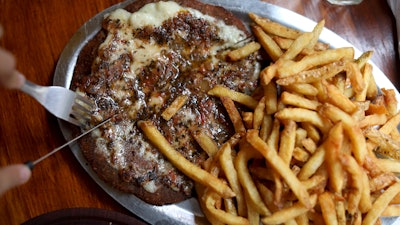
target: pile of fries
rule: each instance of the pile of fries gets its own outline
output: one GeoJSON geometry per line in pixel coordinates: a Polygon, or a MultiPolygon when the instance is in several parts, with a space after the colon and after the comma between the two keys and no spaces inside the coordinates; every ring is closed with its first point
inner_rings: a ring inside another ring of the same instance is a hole
{"type": "Polygon", "coordinates": [[[143,121],[139,123],[146,136],[175,166],[195,181],[199,200],[205,215],[212,224],[358,224],[380,224],[380,216],[400,216],[400,183],[396,175],[400,170],[399,156],[400,136],[397,128],[400,119],[394,90],[378,89],[372,74],[372,67],[368,62],[373,52],[366,52],[355,60],[353,47],[330,49],[328,45],[317,41],[324,26],[324,21],[319,22],[311,32],[300,32],[251,13],[250,17],[253,21],[252,30],[257,40],[229,53],[227,57],[236,61],[263,47],[273,62],[260,72],[260,86],[252,96],[230,90],[222,86],[215,86],[207,94],[220,98],[234,126],[235,134],[221,146],[217,146],[212,137],[200,131],[193,134],[196,141],[210,156],[201,168],[192,164],[170,146],[168,142],[151,122],[143,121]],[[235,104],[245,105],[249,111],[239,111],[235,104]]]}

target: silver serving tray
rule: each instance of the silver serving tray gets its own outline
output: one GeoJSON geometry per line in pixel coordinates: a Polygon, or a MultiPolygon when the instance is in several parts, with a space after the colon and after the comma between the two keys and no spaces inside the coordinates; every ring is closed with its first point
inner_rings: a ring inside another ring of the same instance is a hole
{"type": "MultiPolygon", "coordinates": [[[[156,206],[148,204],[131,194],[121,192],[113,188],[101,180],[92,169],[80,151],[78,144],[69,145],[73,153],[79,162],[86,171],[103,190],[123,206],[136,215],[151,224],[209,224],[205,218],[199,206],[197,199],[192,198],[177,204],[161,206],[156,206]]],[[[248,12],[252,12],[291,27],[304,31],[311,31],[316,24],[316,22],[294,12],[274,5],[256,0],[202,0],[202,2],[221,6],[231,11],[248,25],[251,22],[247,15],[248,12]]],[[[101,28],[101,22],[106,14],[118,8],[122,8],[136,0],[129,0],[113,6],[101,12],[88,21],[75,33],[66,46],[59,59],[55,72],[53,83],[55,85],[69,88],[77,58],[82,48],[101,28]]],[[[325,28],[322,32],[320,37],[320,41],[330,44],[333,48],[344,47],[354,47],[354,46],[330,30],[325,28]]],[[[399,94],[395,87],[379,68],[373,63],[373,72],[378,86],[396,90],[397,98],[399,94]]],[[[66,140],[72,139],[71,126],[60,120],[59,121],[60,128],[66,140]]],[[[383,225],[395,224],[397,218],[384,218],[383,225]]],[[[362,53],[356,49],[355,54],[358,56],[362,53]]]]}

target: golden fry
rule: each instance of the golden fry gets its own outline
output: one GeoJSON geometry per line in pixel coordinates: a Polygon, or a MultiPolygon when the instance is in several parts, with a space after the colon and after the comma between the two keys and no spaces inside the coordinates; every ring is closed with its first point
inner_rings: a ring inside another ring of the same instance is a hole
{"type": "Polygon", "coordinates": [[[318,201],[321,208],[322,214],[323,217],[326,225],[338,225],[337,217],[336,213],[336,209],[334,201],[331,193],[327,192],[325,192],[318,196],[318,201]]]}
{"type": "Polygon", "coordinates": [[[261,45],[258,43],[253,41],[253,42],[248,43],[245,45],[239,48],[229,52],[227,55],[227,58],[232,61],[238,61],[245,58],[251,54],[257,51],[261,48],[261,45]]]}
{"type": "Polygon", "coordinates": [[[343,123],[339,122],[331,129],[326,140],[325,139],[324,145],[326,152],[325,159],[329,176],[330,177],[329,182],[330,186],[335,193],[341,193],[344,186],[344,172],[342,166],[340,162],[339,157],[341,150],[343,139],[343,131],[342,124],[343,123]]]}
{"type": "Polygon", "coordinates": [[[266,113],[269,115],[274,114],[278,109],[278,92],[276,84],[275,84],[271,82],[265,87],[264,91],[265,101],[265,105],[266,113]]]}
{"type": "Polygon", "coordinates": [[[378,125],[382,125],[386,123],[387,122],[387,118],[386,114],[370,114],[372,115],[365,116],[364,119],[359,122],[359,126],[360,128],[364,128],[378,125]]]}
{"type": "Polygon", "coordinates": [[[390,134],[392,130],[396,129],[400,122],[400,112],[398,112],[391,118],[380,128],[379,127],[379,131],[385,134],[390,134]]]}
{"type": "Polygon", "coordinates": [[[355,60],[355,61],[360,69],[362,69],[367,62],[372,57],[373,53],[372,51],[367,51],[363,53],[360,57],[355,60]]]}
{"type": "Polygon", "coordinates": [[[384,189],[397,181],[397,180],[396,176],[392,173],[390,172],[386,172],[374,177],[373,178],[369,180],[370,191],[373,192],[375,192],[384,189]]]}
{"type": "Polygon", "coordinates": [[[301,33],[298,31],[287,27],[275,22],[270,21],[269,19],[263,18],[253,13],[249,13],[249,17],[262,28],[266,32],[270,34],[283,37],[292,39],[296,39],[301,33]]]}
{"type": "Polygon", "coordinates": [[[182,108],[188,99],[188,96],[186,95],[180,95],[182,96],[179,96],[162,112],[161,116],[166,120],[168,120],[172,118],[177,112],[180,108],[182,108]]]}
{"type": "Polygon", "coordinates": [[[341,72],[345,69],[345,65],[344,61],[340,60],[342,61],[335,61],[326,65],[314,69],[302,71],[294,75],[281,78],[276,81],[277,84],[286,86],[295,83],[310,83],[318,81],[322,79],[328,79],[336,75],[341,72]]]}
{"type": "Polygon", "coordinates": [[[252,112],[243,112],[242,114],[243,122],[246,128],[248,129],[252,129],[253,123],[254,113],[252,112]]]}
{"type": "Polygon", "coordinates": [[[293,120],[297,122],[308,122],[312,124],[321,129],[323,129],[326,125],[323,120],[317,112],[311,110],[300,108],[285,108],[275,113],[275,117],[281,120],[293,120]]]}
{"type": "Polygon", "coordinates": [[[273,61],[277,61],[278,59],[283,53],[282,51],[273,39],[266,33],[262,30],[262,28],[256,25],[252,25],[252,30],[255,36],[257,37],[258,41],[261,45],[265,51],[266,51],[273,61]]]}
{"type": "MultiPolygon", "coordinates": [[[[307,45],[306,48],[302,50],[300,54],[303,55],[309,55],[313,54],[318,51],[323,51],[329,48],[329,44],[318,42],[314,45],[314,47],[309,49],[307,45]]],[[[277,36],[272,36],[273,39],[278,45],[282,50],[287,50],[293,44],[294,40],[277,36]]]]}
{"type": "Polygon", "coordinates": [[[255,209],[251,203],[250,201],[246,201],[247,211],[247,218],[249,221],[250,225],[259,225],[260,223],[260,215],[255,209]]]}
{"type": "Polygon", "coordinates": [[[384,192],[379,196],[373,204],[371,209],[366,215],[363,220],[362,225],[370,225],[374,224],[393,198],[400,192],[400,182],[397,182],[391,186],[384,192]]]}
{"type": "Polygon", "coordinates": [[[259,102],[257,106],[254,111],[253,118],[253,129],[260,129],[262,123],[264,118],[266,104],[265,99],[265,97],[262,97],[259,102]]]}
{"type": "MultiPolygon", "coordinates": [[[[270,216],[264,217],[261,221],[265,224],[281,224],[293,219],[309,211],[309,208],[307,208],[302,204],[300,202],[296,203],[295,203],[291,206],[280,210],[275,212],[270,216]]],[[[316,203],[317,199],[317,195],[314,195],[310,196],[310,203],[312,207],[314,207],[316,203]]]]}
{"type": "Polygon", "coordinates": [[[361,180],[363,188],[361,195],[360,203],[359,205],[359,209],[361,213],[366,213],[371,209],[372,205],[371,194],[371,190],[369,184],[369,178],[367,173],[365,172],[367,171],[362,171],[362,175],[361,180]]]}
{"type": "Polygon", "coordinates": [[[307,96],[316,96],[318,93],[318,89],[314,87],[314,86],[310,84],[300,83],[296,83],[294,84],[290,84],[292,85],[285,86],[285,90],[289,90],[289,91],[293,92],[307,96]]]}
{"type": "Polygon", "coordinates": [[[360,93],[356,94],[355,99],[357,101],[366,101],[367,97],[368,89],[369,89],[370,81],[371,80],[373,75],[372,72],[373,69],[371,64],[368,63],[364,66],[364,70],[362,71],[362,75],[364,83],[368,86],[367,87],[363,89],[360,93]]]}
{"type": "Polygon", "coordinates": [[[366,85],[364,81],[360,70],[356,63],[352,62],[348,62],[345,69],[347,74],[347,78],[348,76],[352,85],[352,90],[353,88],[354,92],[358,94],[362,92],[366,87],[366,85]]]}
{"type": "Polygon", "coordinates": [[[292,44],[294,40],[293,39],[285,38],[278,36],[274,36],[272,37],[273,39],[278,45],[282,50],[287,50],[292,44]]]}
{"type": "Polygon", "coordinates": [[[302,128],[307,131],[307,136],[315,142],[313,143],[318,143],[321,138],[321,136],[317,128],[310,123],[301,123],[302,128]]]}
{"type": "Polygon", "coordinates": [[[296,129],[297,127],[295,122],[291,120],[288,120],[284,125],[284,129],[282,130],[280,138],[279,155],[286,164],[288,166],[290,166],[290,163],[295,146],[296,134],[296,129]]]}
{"type": "Polygon", "coordinates": [[[277,65],[275,64],[271,64],[273,65],[268,66],[261,71],[260,74],[260,78],[261,84],[262,86],[266,86],[270,84],[271,80],[276,76],[277,70],[277,65]]]}
{"type": "Polygon", "coordinates": [[[246,218],[230,214],[231,213],[226,212],[223,210],[216,207],[215,208],[216,201],[214,196],[211,192],[211,194],[207,194],[204,198],[205,205],[208,210],[208,212],[224,224],[230,224],[245,225],[249,224],[248,220],[246,218]]]}
{"type": "Polygon", "coordinates": [[[398,102],[396,98],[396,95],[395,90],[391,89],[387,89],[383,88],[381,90],[383,93],[385,104],[387,109],[390,116],[393,116],[398,113],[398,109],[397,108],[398,102]]]}
{"type": "Polygon", "coordinates": [[[225,144],[220,149],[221,153],[219,159],[221,166],[222,170],[223,170],[232,190],[234,191],[236,195],[236,199],[238,207],[238,215],[243,216],[245,216],[245,210],[246,212],[244,195],[241,188],[237,172],[235,169],[231,153],[231,147],[229,144],[225,144]]]}
{"type": "Polygon", "coordinates": [[[400,215],[400,205],[388,205],[382,213],[381,216],[386,217],[399,217],[400,215]]]}
{"type": "Polygon", "coordinates": [[[208,92],[209,95],[221,97],[228,97],[235,101],[248,107],[251,109],[255,109],[258,103],[255,99],[248,95],[238,92],[232,90],[227,88],[220,85],[216,85],[210,90],[208,92]]]}
{"type": "Polygon", "coordinates": [[[265,141],[266,141],[271,132],[272,128],[273,121],[272,116],[268,115],[264,115],[263,121],[261,125],[260,132],[259,136],[265,141]]]}
{"type": "Polygon", "coordinates": [[[348,201],[348,209],[349,214],[353,215],[357,212],[359,203],[361,199],[361,195],[363,190],[363,183],[359,181],[358,180],[363,177],[362,176],[362,169],[358,164],[354,158],[348,154],[342,153],[340,156],[340,160],[342,164],[344,169],[350,174],[352,182],[351,181],[352,185],[353,188],[349,194],[348,201]]]}
{"type": "Polygon", "coordinates": [[[306,138],[302,140],[301,143],[306,151],[312,154],[316,151],[317,147],[317,145],[315,141],[310,138],[306,138]]]}
{"type": "Polygon", "coordinates": [[[376,160],[378,165],[382,170],[394,173],[400,173],[400,161],[396,160],[380,158],[376,160]]]}
{"type": "Polygon", "coordinates": [[[295,58],[310,42],[313,39],[314,35],[314,34],[310,32],[307,32],[302,34],[294,40],[290,47],[283,53],[279,59],[280,60],[291,60],[295,58]]]}
{"type": "Polygon", "coordinates": [[[224,106],[233,125],[236,133],[241,133],[246,131],[245,127],[242,120],[241,116],[233,101],[228,97],[220,97],[221,101],[224,106]]]}
{"type": "Polygon", "coordinates": [[[327,101],[346,112],[346,113],[350,114],[354,113],[357,109],[357,106],[348,98],[335,86],[334,85],[323,82],[324,86],[326,87],[327,95],[327,101]]]}
{"type": "Polygon", "coordinates": [[[378,88],[373,75],[370,76],[372,77],[370,77],[367,89],[367,91],[366,95],[367,99],[374,99],[378,94],[378,88]]]}
{"type": "Polygon", "coordinates": [[[312,32],[313,36],[312,38],[307,45],[306,48],[311,49],[315,48],[314,47],[317,43],[320,35],[325,25],[325,20],[321,20],[321,21],[317,23],[312,32]]]}
{"type": "Polygon", "coordinates": [[[301,108],[313,110],[318,110],[316,109],[322,104],[315,100],[310,100],[306,98],[299,95],[284,91],[281,95],[281,102],[287,105],[290,105],[295,106],[301,108]]]}
{"type": "Polygon", "coordinates": [[[303,181],[309,179],[318,169],[323,164],[325,157],[326,152],[324,147],[323,146],[319,146],[317,150],[302,167],[299,174],[298,173],[298,178],[303,181]]]}
{"type": "Polygon", "coordinates": [[[305,162],[310,158],[310,154],[305,150],[304,149],[299,147],[295,147],[293,150],[292,156],[293,154],[293,159],[294,159],[300,162],[305,162]]]}
{"type": "Polygon", "coordinates": [[[282,65],[278,70],[278,77],[280,78],[289,76],[294,75],[302,71],[307,70],[316,66],[324,65],[335,61],[339,61],[341,59],[352,59],[354,55],[354,49],[346,47],[347,48],[329,49],[325,51],[318,52],[313,55],[306,56],[299,61],[296,62],[286,61],[282,65]]]}
{"type": "Polygon", "coordinates": [[[193,132],[192,131],[192,135],[195,140],[206,153],[211,157],[213,157],[218,151],[218,147],[214,140],[202,130],[200,129],[193,132]]]}

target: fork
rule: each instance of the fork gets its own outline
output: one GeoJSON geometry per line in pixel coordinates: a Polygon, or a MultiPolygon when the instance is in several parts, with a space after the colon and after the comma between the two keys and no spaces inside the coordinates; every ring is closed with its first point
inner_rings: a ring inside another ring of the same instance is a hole
{"type": "Polygon", "coordinates": [[[41,86],[33,83],[25,79],[24,84],[18,89],[34,98],[40,103],[51,113],[55,116],[66,121],[78,126],[83,126],[86,121],[90,119],[91,111],[93,108],[93,103],[89,99],[70,90],[66,88],[57,86],[41,86]]]}

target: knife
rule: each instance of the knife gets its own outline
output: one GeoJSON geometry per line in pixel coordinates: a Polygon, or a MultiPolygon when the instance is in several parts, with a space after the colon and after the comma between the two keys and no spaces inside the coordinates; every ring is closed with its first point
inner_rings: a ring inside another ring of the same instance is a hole
{"type": "Polygon", "coordinates": [[[111,120],[111,118],[107,118],[109,119],[105,120],[94,127],[86,131],[73,139],[58,147],[54,149],[50,152],[45,155],[34,161],[28,161],[24,163],[25,165],[29,167],[30,170],[32,170],[36,164],[37,164],[55,153],[67,146],[81,138],[91,132],[103,125],[111,120]]]}

